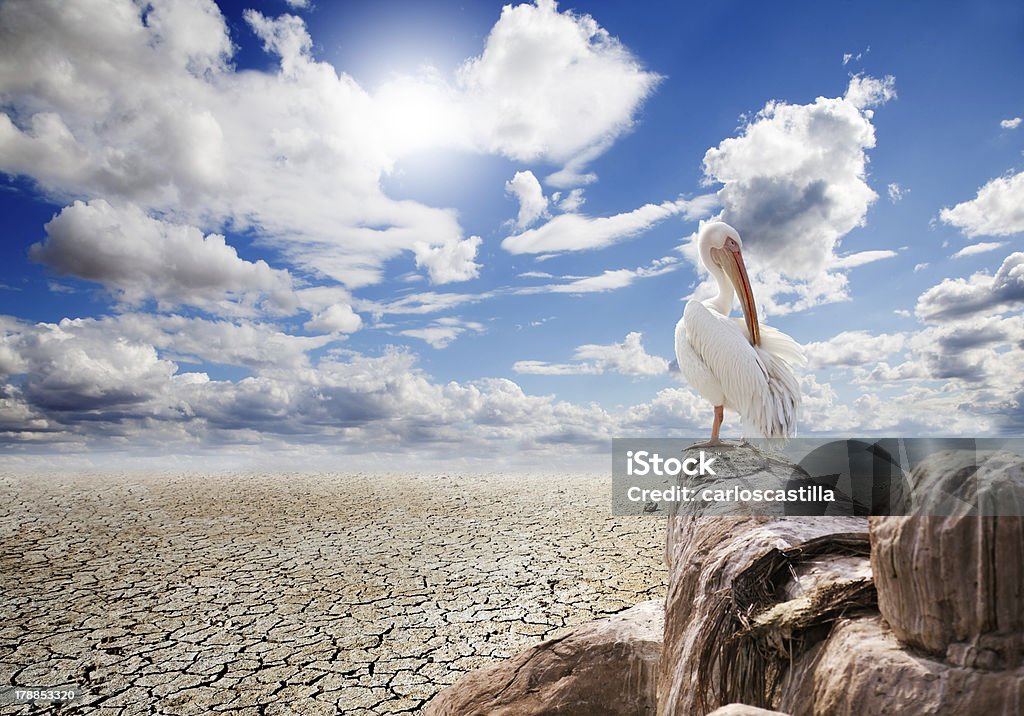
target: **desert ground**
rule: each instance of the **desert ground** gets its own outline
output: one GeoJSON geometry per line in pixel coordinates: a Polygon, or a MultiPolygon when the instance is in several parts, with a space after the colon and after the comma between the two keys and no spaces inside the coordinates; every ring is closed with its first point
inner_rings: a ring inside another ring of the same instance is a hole
{"type": "Polygon", "coordinates": [[[353,714],[417,713],[431,696],[467,671],[493,662],[566,628],[664,594],[664,519],[610,516],[610,476],[526,474],[190,474],[0,474],[0,682],[7,686],[78,686],[87,692],[77,704],[64,706],[0,705],[0,713],[230,714],[353,714]]]}

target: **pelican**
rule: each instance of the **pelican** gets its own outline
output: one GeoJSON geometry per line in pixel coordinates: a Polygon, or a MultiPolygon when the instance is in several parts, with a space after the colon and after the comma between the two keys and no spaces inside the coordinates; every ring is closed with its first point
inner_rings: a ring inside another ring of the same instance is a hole
{"type": "Polygon", "coordinates": [[[803,349],[794,339],[778,330],[759,324],[750,283],[742,256],[742,242],[738,232],[725,222],[709,222],[701,227],[698,239],[699,258],[718,284],[718,295],[706,301],[689,300],[675,330],[675,350],[680,371],[694,390],[714,406],[714,420],[710,440],[699,447],[723,445],[719,437],[725,409],[737,412],[747,425],[765,437],[787,438],[795,433],[797,415],[801,400],[799,384],[791,366],[805,364],[803,349]],[[741,304],[743,319],[729,317],[737,294],[741,304]]]}

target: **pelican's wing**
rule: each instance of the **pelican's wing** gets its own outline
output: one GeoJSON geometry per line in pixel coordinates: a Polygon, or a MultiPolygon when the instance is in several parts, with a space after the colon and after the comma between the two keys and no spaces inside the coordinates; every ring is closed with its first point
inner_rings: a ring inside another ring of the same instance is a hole
{"type": "MultiPolygon", "coordinates": [[[[765,437],[785,437],[795,433],[797,410],[800,402],[799,385],[785,360],[760,346],[751,346],[743,323],[721,315],[692,300],[684,311],[684,320],[689,343],[721,385],[726,406],[739,413],[747,423],[765,437]]],[[[798,352],[799,347],[790,339],[798,352]]],[[[774,335],[769,341],[775,343],[774,335]]],[[[774,330],[773,334],[784,335],[774,330]]]]}
{"type": "MultiPolygon", "coordinates": [[[[787,334],[771,326],[759,324],[760,340],[759,346],[769,353],[783,360],[787,363],[794,366],[805,366],[807,361],[803,347],[787,334]]],[[[735,323],[740,331],[749,339],[749,334],[745,321],[741,318],[733,318],[731,320],[735,323]]]]}

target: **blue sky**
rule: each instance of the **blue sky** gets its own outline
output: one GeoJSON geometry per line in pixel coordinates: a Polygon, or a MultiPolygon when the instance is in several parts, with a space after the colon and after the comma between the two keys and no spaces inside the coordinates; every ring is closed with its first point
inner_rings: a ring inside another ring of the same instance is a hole
{"type": "Polygon", "coordinates": [[[740,230],[763,319],[808,346],[801,434],[1018,435],[1022,427],[1024,233],[1024,10],[1019,3],[571,4],[404,2],[345,3],[92,0],[84,3],[0,2],[0,205],[6,217],[0,269],[0,441],[14,462],[58,454],[71,461],[145,455],[238,459],[437,459],[542,461],[556,454],[604,454],[612,436],[705,435],[711,412],[670,369],[673,328],[687,298],[707,296],[689,245],[700,221],[720,216],[740,230]]]}

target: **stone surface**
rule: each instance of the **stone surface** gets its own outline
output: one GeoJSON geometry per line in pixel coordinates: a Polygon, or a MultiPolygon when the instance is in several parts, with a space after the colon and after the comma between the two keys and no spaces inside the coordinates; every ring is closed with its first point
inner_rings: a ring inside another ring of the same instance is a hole
{"type": "Polygon", "coordinates": [[[1024,467],[1019,456],[1003,453],[976,456],[974,452],[946,452],[931,455],[911,473],[915,512],[933,516],[888,517],[871,519],[872,559],[881,613],[900,641],[959,665],[995,669],[1020,667],[1024,656],[1024,518],[1009,515],[1024,514],[1024,467]],[[987,513],[1000,512],[1005,516],[977,517],[971,508],[980,500],[987,513]]]}
{"type": "Polygon", "coordinates": [[[612,617],[585,624],[558,638],[545,641],[504,662],[468,674],[436,696],[424,712],[428,716],[522,716],[552,714],[588,716],[595,714],[639,716],[656,713],[656,667],[661,651],[661,641],[664,624],[662,600],[641,603],[612,617]]]}
{"type": "MultiPolygon", "coordinates": [[[[543,639],[664,594],[663,519],[609,516],[609,477],[449,473],[433,475],[307,474],[20,475],[0,473],[0,682],[23,685],[78,685],[88,690],[82,706],[67,712],[194,714],[346,713],[353,716],[418,711],[433,695],[468,671],[498,662],[543,639]]],[[[3,706],[3,713],[34,713],[31,707],[3,706]]]]}
{"type": "Polygon", "coordinates": [[[983,714],[987,716],[1015,716],[1024,712],[1024,669],[993,671],[956,667],[903,648],[892,633],[884,627],[879,616],[839,622],[828,640],[802,656],[794,665],[782,690],[783,697],[779,708],[793,716],[860,716],[864,714],[913,714],[917,716],[956,716],[960,714],[983,714]]]}
{"type": "MultiPolygon", "coordinates": [[[[724,611],[731,607],[722,600],[731,600],[733,581],[758,560],[773,550],[791,548],[815,538],[837,533],[859,533],[866,539],[867,518],[846,517],[788,518],[749,517],[697,517],[677,516],[668,520],[667,555],[669,578],[665,615],[666,625],[658,685],[658,714],[687,715],[705,713],[732,701],[719,685],[720,674],[717,668],[707,675],[701,675],[702,651],[709,639],[723,638],[717,627],[724,611]]],[[[849,570],[855,574],[864,574],[864,561],[849,570]]]]}

